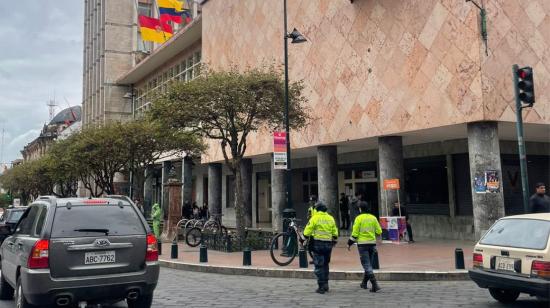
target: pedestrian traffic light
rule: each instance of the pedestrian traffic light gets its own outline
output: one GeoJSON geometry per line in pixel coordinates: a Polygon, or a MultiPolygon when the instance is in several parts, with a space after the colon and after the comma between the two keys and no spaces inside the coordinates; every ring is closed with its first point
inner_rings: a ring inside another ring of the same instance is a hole
{"type": "Polygon", "coordinates": [[[518,69],[516,73],[518,78],[516,86],[518,87],[519,91],[519,98],[522,103],[526,104],[531,108],[535,102],[535,98],[533,76],[533,69],[530,67],[524,67],[518,69]]]}

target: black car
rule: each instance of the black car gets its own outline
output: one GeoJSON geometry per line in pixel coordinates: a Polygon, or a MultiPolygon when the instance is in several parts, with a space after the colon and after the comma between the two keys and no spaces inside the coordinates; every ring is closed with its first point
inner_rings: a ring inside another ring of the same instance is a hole
{"type": "Polygon", "coordinates": [[[5,210],[0,220],[0,246],[5,238],[9,236],[14,231],[13,229],[27,208],[28,207],[10,207],[5,210]]]}

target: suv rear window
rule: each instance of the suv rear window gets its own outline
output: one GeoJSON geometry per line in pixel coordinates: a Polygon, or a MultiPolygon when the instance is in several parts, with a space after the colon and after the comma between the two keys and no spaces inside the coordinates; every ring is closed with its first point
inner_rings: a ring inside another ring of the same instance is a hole
{"type": "Polygon", "coordinates": [[[24,209],[22,210],[14,210],[10,211],[9,215],[7,218],[7,222],[12,223],[17,223],[26,210],[24,209]]]}
{"type": "Polygon", "coordinates": [[[115,205],[88,205],[80,206],[74,205],[69,208],[65,207],[59,207],[56,209],[51,236],[52,238],[69,237],[91,237],[101,235],[101,231],[96,232],[90,230],[108,230],[108,235],[122,236],[129,235],[145,235],[145,230],[139,217],[133,207],[127,205],[122,207],[115,205]]]}
{"type": "Polygon", "coordinates": [[[497,222],[485,235],[481,240],[480,244],[488,245],[541,250],[545,249],[547,245],[550,232],[550,221],[531,219],[504,219],[497,222]]]}

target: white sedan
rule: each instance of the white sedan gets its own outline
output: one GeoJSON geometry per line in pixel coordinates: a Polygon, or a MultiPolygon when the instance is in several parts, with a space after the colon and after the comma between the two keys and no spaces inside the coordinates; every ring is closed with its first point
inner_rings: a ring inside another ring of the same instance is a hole
{"type": "Polygon", "coordinates": [[[469,272],[470,277],[479,287],[488,289],[492,297],[503,303],[510,303],[515,301],[521,292],[546,300],[550,299],[550,213],[544,214],[532,214],[504,217],[497,221],[480,240],[476,245],[473,252],[473,267],[469,272]]]}

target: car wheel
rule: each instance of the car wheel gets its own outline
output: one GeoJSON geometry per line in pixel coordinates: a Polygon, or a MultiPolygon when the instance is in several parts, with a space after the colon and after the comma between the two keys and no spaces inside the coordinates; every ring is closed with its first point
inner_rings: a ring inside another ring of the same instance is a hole
{"type": "Polygon", "coordinates": [[[511,290],[500,289],[494,288],[489,288],[489,291],[492,297],[498,301],[502,303],[511,303],[516,301],[516,300],[519,296],[520,292],[511,290]]]}
{"type": "Polygon", "coordinates": [[[16,288],[15,293],[15,304],[16,308],[32,308],[36,307],[36,306],[29,304],[26,299],[23,292],[22,287],[21,281],[21,277],[20,276],[17,280],[16,288]]]}
{"type": "Polygon", "coordinates": [[[1,270],[0,273],[0,299],[5,300],[9,300],[13,298],[14,294],[14,290],[5,279],[1,270]]]}
{"type": "Polygon", "coordinates": [[[152,295],[147,295],[141,296],[134,300],[127,299],[127,302],[128,308],[150,308],[152,305],[153,295],[151,294],[152,295]]]}

